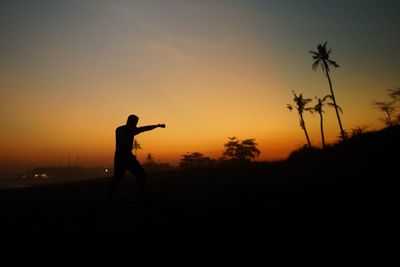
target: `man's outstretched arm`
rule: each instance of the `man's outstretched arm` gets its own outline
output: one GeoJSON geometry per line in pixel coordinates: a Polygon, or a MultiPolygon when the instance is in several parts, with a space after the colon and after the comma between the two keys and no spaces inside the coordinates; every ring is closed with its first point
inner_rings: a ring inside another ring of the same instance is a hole
{"type": "Polygon", "coordinates": [[[139,133],[152,130],[156,128],[165,128],[165,124],[159,124],[155,125],[151,125],[139,127],[137,128],[137,132],[139,133]]]}

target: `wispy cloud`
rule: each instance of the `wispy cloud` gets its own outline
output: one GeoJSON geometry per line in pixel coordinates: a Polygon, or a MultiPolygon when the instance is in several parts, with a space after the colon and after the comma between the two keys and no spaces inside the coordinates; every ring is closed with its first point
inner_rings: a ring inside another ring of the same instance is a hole
{"type": "Polygon", "coordinates": [[[188,32],[178,32],[164,25],[153,17],[147,14],[148,10],[142,12],[139,10],[143,10],[139,4],[135,9],[135,5],[117,1],[112,1],[110,7],[111,9],[125,19],[129,20],[136,30],[137,37],[140,35],[139,39],[135,39],[141,44],[143,49],[177,61],[186,61],[194,59],[199,52],[206,50],[219,50],[232,44],[227,40],[210,38],[209,36],[204,36],[204,33],[188,32]]]}
{"type": "Polygon", "coordinates": [[[171,44],[169,44],[163,41],[158,41],[152,40],[150,41],[146,41],[145,44],[146,48],[151,50],[164,56],[178,61],[185,61],[189,60],[193,58],[190,54],[185,52],[177,47],[171,44]]]}

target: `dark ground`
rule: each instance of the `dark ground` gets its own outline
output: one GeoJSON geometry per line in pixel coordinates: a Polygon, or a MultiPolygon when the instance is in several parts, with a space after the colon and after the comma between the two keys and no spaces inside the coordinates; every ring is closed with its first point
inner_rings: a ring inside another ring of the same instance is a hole
{"type": "Polygon", "coordinates": [[[179,171],[153,174],[148,177],[147,192],[142,195],[135,191],[135,181],[127,176],[120,186],[116,202],[112,206],[106,199],[108,180],[103,179],[0,191],[1,263],[50,264],[54,265],[67,264],[71,266],[108,264],[133,265],[139,262],[154,266],[240,266],[265,265],[277,260],[281,262],[290,261],[323,265],[336,262],[340,264],[383,263],[395,259],[397,252],[395,233],[397,206],[397,187],[395,183],[398,158],[387,153],[391,149],[398,153],[398,142],[387,145],[379,143],[375,146],[367,137],[370,147],[367,152],[358,147],[359,143],[355,142],[342,155],[340,147],[326,157],[319,154],[274,164],[261,164],[245,167],[228,167],[199,171],[179,171]]]}

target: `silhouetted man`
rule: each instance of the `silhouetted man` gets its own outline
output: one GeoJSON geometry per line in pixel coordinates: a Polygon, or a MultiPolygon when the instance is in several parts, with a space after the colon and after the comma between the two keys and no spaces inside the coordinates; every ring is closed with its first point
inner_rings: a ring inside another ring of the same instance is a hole
{"type": "Polygon", "coordinates": [[[110,187],[110,197],[112,198],[117,187],[121,180],[125,172],[128,170],[137,178],[139,186],[139,191],[143,192],[145,188],[145,182],[146,174],[143,168],[140,164],[135,155],[132,154],[132,152],[134,141],[134,136],[146,131],[149,131],[159,127],[165,128],[165,124],[149,125],[150,126],[136,127],[139,119],[136,115],[130,115],[127,120],[126,125],[119,126],[116,130],[116,146],[114,162],[114,175],[111,182],[110,187]]]}

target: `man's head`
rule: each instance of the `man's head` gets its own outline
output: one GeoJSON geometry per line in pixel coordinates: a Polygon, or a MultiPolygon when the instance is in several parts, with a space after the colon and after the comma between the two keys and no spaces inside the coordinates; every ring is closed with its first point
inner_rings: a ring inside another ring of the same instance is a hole
{"type": "Polygon", "coordinates": [[[137,125],[139,118],[135,115],[133,114],[128,117],[126,125],[129,127],[135,128],[137,125]]]}

